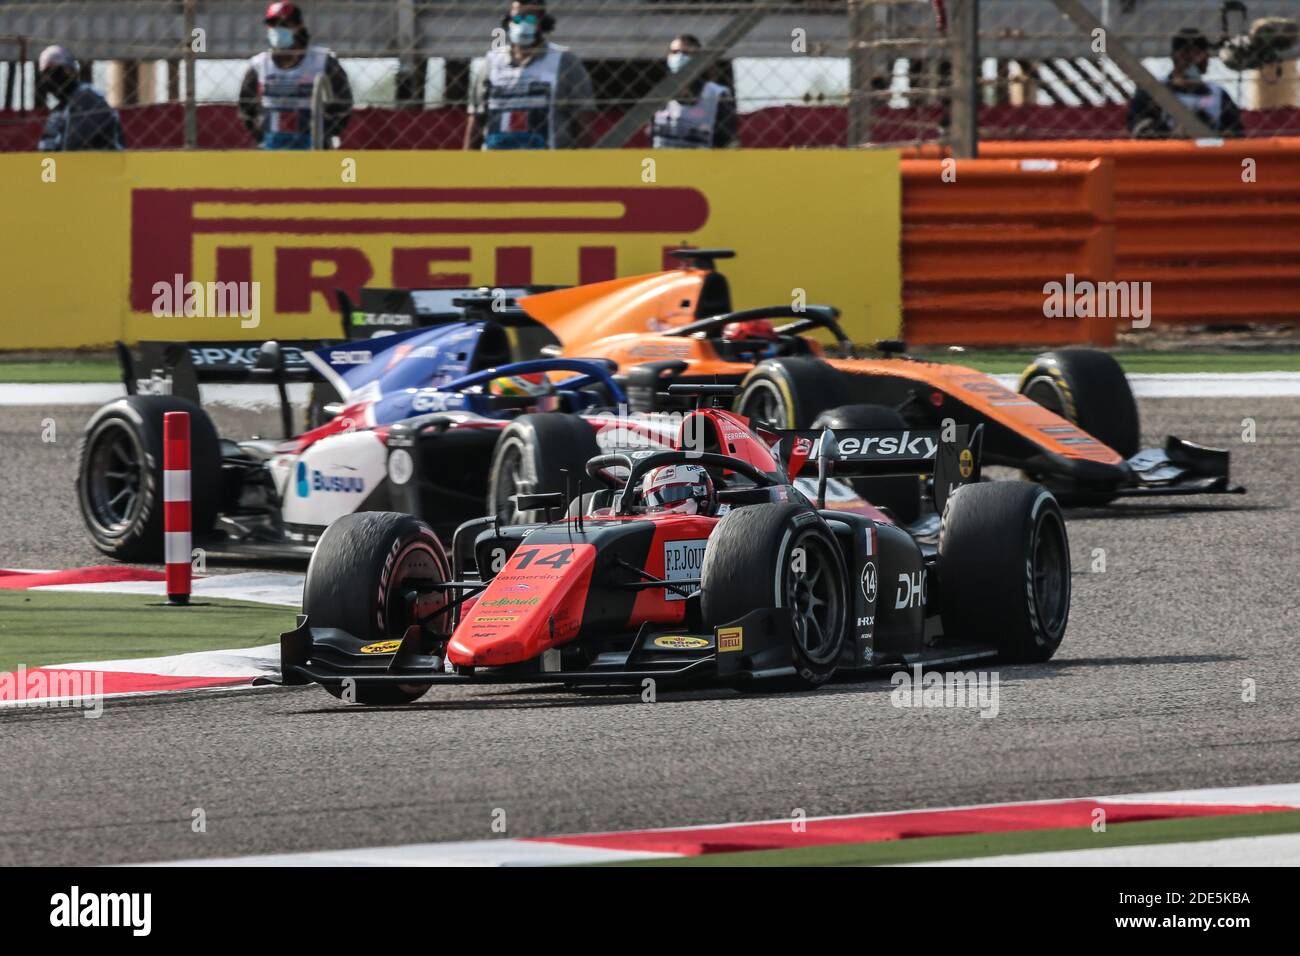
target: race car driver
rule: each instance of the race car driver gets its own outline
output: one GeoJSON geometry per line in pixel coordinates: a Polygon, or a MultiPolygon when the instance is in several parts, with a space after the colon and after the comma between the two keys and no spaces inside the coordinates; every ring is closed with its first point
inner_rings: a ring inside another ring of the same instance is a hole
{"type": "Polygon", "coordinates": [[[327,85],[328,95],[324,103],[323,131],[325,143],[330,143],[343,131],[352,116],[352,93],[346,73],[334,54],[326,48],[311,45],[301,8],[295,3],[278,0],[267,7],[265,17],[269,49],[252,57],[242,80],[239,97],[239,115],[247,128],[262,149],[308,149],[312,147],[312,114],[315,84],[319,80],[327,85]]]}
{"type": "Polygon", "coordinates": [[[660,466],[651,470],[642,478],[640,499],[648,514],[661,514],[668,513],[710,516],[716,514],[718,507],[717,495],[713,481],[706,469],[700,465],[686,463],[660,466]]]}
{"type": "Polygon", "coordinates": [[[722,334],[723,341],[729,343],[735,354],[745,356],[754,361],[775,356],[779,352],[780,336],[770,319],[752,319],[725,324],[722,334]]]}
{"type": "Polygon", "coordinates": [[[515,1],[501,21],[506,43],[493,42],[472,89],[464,141],[465,149],[555,149],[580,148],[589,144],[593,98],[591,79],[578,56],[547,39],[556,24],[541,0],[515,1]]]}
{"type": "Polygon", "coordinates": [[[491,380],[488,384],[489,395],[509,399],[526,399],[519,406],[521,414],[527,413],[556,411],[559,406],[559,398],[555,388],[545,373],[529,373],[520,375],[504,376],[491,380]]]}

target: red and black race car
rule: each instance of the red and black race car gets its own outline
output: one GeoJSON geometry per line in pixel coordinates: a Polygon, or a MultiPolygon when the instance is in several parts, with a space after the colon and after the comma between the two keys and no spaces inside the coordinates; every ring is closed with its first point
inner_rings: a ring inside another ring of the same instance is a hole
{"type": "Polygon", "coordinates": [[[1070,602],[1070,563],[1065,523],[1051,492],[1033,483],[978,481],[980,432],[961,427],[949,442],[937,431],[769,431],[709,402],[730,399],[733,386],[676,385],[675,398],[691,394],[704,403],[684,418],[681,434],[701,436],[688,444],[593,456],[585,465],[586,486],[570,474],[567,489],[519,496],[518,510],[545,512],[547,522],[506,525],[499,514],[467,522],[456,531],[449,555],[427,523],[407,514],[376,512],[345,515],[325,530],[310,561],[299,626],[281,636],[282,678],[288,684],[319,683],[341,700],[365,704],[410,703],[436,684],[481,682],[619,686],[704,681],[744,686],[812,688],[842,672],[987,659],[1041,661],[1052,657],[1064,634],[1070,602]],[[930,473],[942,524],[932,537],[906,531],[881,511],[864,514],[826,509],[825,486],[832,473],[870,476],[930,473]],[[820,499],[812,501],[792,482],[796,473],[816,472],[820,499]]]}

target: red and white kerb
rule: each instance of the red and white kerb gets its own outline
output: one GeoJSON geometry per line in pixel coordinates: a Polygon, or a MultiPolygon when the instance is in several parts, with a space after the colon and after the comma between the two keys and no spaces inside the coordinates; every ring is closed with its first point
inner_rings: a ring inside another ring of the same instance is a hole
{"type": "Polygon", "coordinates": [[[164,549],[166,589],[169,603],[176,605],[188,604],[191,591],[191,505],[190,418],[188,412],[167,412],[164,416],[163,492],[164,510],[164,549]]]}

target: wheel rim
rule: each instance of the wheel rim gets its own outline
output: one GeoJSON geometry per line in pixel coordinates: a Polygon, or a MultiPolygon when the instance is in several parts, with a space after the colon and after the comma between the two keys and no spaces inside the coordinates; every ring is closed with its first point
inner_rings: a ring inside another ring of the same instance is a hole
{"type": "Polygon", "coordinates": [[[510,499],[517,494],[528,494],[532,484],[525,475],[522,451],[518,444],[511,444],[504,450],[499,465],[497,487],[497,499],[494,503],[494,510],[500,520],[505,523],[518,523],[523,515],[510,499]]]}
{"type": "MultiPolygon", "coordinates": [[[[432,548],[427,544],[417,541],[408,545],[397,557],[384,599],[384,636],[390,638],[401,638],[409,626],[416,623],[430,624],[435,615],[423,614],[423,622],[416,622],[408,612],[406,605],[406,593],[418,582],[423,583],[445,580],[445,571],[432,548]]],[[[446,605],[445,597],[438,603],[446,605]]]]}
{"type": "Polygon", "coordinates": [[[789,412],[783,397],[774,383],[761,379],[751,383],[742,396],[738,408],[739,414],[780,427],[786,426],[789,422],[789,412]]]}
{"type": "Polygon", "coordinates": [[[806,535],[792,548],[791,555],[801,547],[806,558],[803,573],[794,570],[792,563],[787,565],[783,587],[784,605],[792,610],[795,643],[811,662],[819,665],[831,663],[839,655],[844,606],[844,592],[835,556],[829,544],[816,535],[806,535]]]}
{"type": "Polygon", "coordinates": [[[1055,514],[1047,513],[1040,522],[1034,543],[1032,572],[1035,602],[1044,633],[1055,637],[1063,626],[1069,603],[1069,585],[1068,558],[1061,519],[1055,514]]]}
{"type": "Polygon", "coordinates": [[[94,438],[87,456],[87,469],[84,495],[89,518],[100,532],[111,537],[119,536],[135,524],[144,506],[145,464],[143,451],[132,431],[121,423],[109,423],[100,429],[94,438]]]}
{"type": "Polygon", "coordinates": [[[1039,376],[1030,380],[1022,390],[1022,394],[1061,417],[1069,420],[1065,398],[1056,382],[1048,376],[1039,376]]]}

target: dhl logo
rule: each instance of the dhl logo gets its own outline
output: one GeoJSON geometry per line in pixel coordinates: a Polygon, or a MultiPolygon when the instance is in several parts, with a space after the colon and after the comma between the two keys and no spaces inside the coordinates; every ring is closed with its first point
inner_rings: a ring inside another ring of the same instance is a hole
{"type": "Polygon", "coordinates": [[[218,282],[252,282],[254,243],[282,242],[274,244],[274,306],[276,313],[309,313],[317,294],[333,309],[335,288],[349,291],[390,281],[395,287],[513,286],[556,280],[533,275],[533,246],[525,242],[530,235],[583,237],[572,239],[579,283],[616,278],[620,237],[660,238],[666,251],[709,221],[709,202],[701,190],[686,187],[590,187],[167,189],[133,189],[131,201],[131,307],[137,313],[151,310],[154,284],[211,270],[218,282]],[[208,249],[215,239],[214,263],[194,263],[196,243],[202,236],[208,249]],[[482,247],[468,244],[473,236],[501,237],[490,243],[490,262],[482,261],[482,247]],[[410,244],[413,237],[439,237],[426,244],[410,244]],[[304,246],[314,236],[321,241],[304,246]]]}

